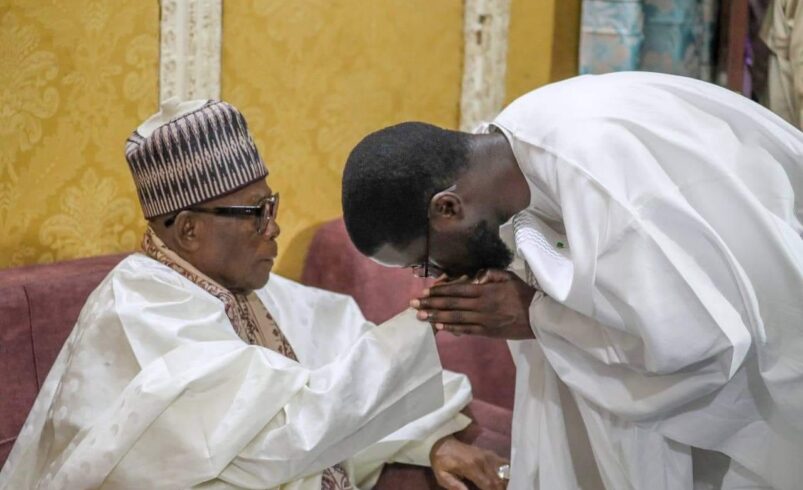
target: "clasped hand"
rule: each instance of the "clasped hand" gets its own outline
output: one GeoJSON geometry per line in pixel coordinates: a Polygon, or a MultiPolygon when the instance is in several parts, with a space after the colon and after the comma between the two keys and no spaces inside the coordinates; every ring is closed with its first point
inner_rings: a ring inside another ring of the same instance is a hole
{"type": "Polygon", "coordinates": [[[535,338],[529,320],[529,307],[537,291],[512,273],[500,270],[485,270],[473,278],[464,277],[453,281],[444,282],[440,279],[430,288],[423,290],[420,297],[411,301],[410,306],[418,310],[417,316],[419,320],[431,322],[437,330],[446,330],[457,335],[468,334],[515,340],[535,338]]]}

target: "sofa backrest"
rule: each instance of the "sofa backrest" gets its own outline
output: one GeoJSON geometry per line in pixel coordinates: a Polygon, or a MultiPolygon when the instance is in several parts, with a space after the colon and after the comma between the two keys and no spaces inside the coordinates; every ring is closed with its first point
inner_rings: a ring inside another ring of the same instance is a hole
{"type": "Polygon", "coordinates": [[[46,265],[30,266],[0,271],[0,467],[4,463],[39,390],[66,338],[69,334],[87,297],[105,276],[126,255],[112,255],[46,265]]]}
{"type": "MultiPolygon", "coordinates": [[[[366,318],[376,323],[384,321],[408,307],[409,301],[429,284],[414,276],[408,269],[393,269],[380,266],[362,255],[350,241],[342,219],[336,219],[321,226],[316,232],[309,248],[301,280],[305,284],[350,295],[356,299],[366,318]]],[[[515,368],[505,340],[471,336],[457,337],[444,331],[437,335],[437,343],[443,366],[448,369],[467,374],[472,383],[474,397],[497,406],[512,409],[515,384],[515,368]]]]}

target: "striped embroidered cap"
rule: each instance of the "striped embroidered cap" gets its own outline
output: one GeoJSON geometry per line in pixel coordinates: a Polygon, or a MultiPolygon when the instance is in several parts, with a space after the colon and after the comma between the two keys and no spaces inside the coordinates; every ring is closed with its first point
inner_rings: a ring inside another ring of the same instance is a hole
{"type": "Polygon", "coordinates": [[[162,103],[161,111],[144,122],[126,141],[125,152],[145,217],[150,218],[174,212],[232,192],[267,176],[268,172],[247,127],[244,117],[234,106],[222,101],[208,100],[181,102],[174,98],[162,103]]]}

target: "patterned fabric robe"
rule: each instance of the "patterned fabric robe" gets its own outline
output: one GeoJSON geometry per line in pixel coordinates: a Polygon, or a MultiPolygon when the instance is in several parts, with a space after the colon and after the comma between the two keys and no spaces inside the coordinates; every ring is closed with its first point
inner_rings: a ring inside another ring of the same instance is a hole
{"type": "MultiPolygon", "coordinates": [[[[296,356],[289,342],[264,305],[253,291],[246,294],[232,293],[202,273],[166,246],[149,226],[143,237],[142,247],[145,254],[176,271],[224,303],[226,312],[238,336],[249,344],[265,347],[297,361],[296,356]]],[[[323,471],[322,490],[349,490],[353,487],[343,467],[338,464],[323,471]]]]}

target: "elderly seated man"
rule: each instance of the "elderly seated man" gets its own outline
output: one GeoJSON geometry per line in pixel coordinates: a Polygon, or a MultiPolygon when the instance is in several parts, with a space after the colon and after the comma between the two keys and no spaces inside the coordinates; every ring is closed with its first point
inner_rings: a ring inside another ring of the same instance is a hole
{"type": "Polygon", "coordinates": [[[465,488],[459,479],[467,477],[483,488],[504,488],[496,472],[503,461],[494,454],[459,442],[451,435],[471,422],[458,412],[471,400],[467,378],[441,370],[432,330],[406,313],[378,327],[366,322],[352,298],[303,286],[275,275],[268,281],[277,252],[279,195],[266,184],[267,171],[241,115],[232,105],[216,101],[170,102],[137,129],[127,141],[126,155],[148,225],[142,251],[123,260],[91,295],[43,386],[0,477],[0,488],[247,488],[342,489],[372,486],[385,462],[394,461],[433,466],[439,482],[450,488],[465,488]]]}

